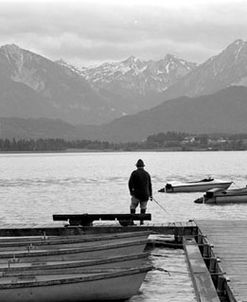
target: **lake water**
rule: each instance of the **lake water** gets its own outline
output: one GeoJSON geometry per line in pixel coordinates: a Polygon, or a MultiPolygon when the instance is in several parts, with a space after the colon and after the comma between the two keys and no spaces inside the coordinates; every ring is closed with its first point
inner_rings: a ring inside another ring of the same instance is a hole
{"type": "MultiPolygon", "coordinates": [[[[130,174],[135,168],[135,163],[141,157],[146,165],[146,169],[151,175],[153,184],[154,198],[165,210],[165,211],[154,201],[148,203],[148,212],[152,213],[152,223],[162,223],[180,221],[186,221],[190,219],[247,219],[247,204],[216,206],[193,203],[196,198],[201,197],[203,193],[170,194],[158,193],[159,188],[164,187],[165,183],[174,180],[183,181],[198,180],[208,176],[233,181],[233,188],[247,186],[247,152],[241,151],[239,152],[127,152],[105,153],[63,153],[37,154],[0,154],[0,179],[1,197],[0,226],[23,223],[33,225],[40,223],[52,223],[52,214],[59,213],[128,213],[130,200],[127,183],[130,174]]],[[[170,271],[170,275],[156,270],[149,273],[143,285],[141,294],[132,298],[130,302],[143,301],[147,302],[162,301],[176,302],[189,301],[195,301],[193,289],[182,250],[154,249],[152,257],[154,265],[170,271]]]]}

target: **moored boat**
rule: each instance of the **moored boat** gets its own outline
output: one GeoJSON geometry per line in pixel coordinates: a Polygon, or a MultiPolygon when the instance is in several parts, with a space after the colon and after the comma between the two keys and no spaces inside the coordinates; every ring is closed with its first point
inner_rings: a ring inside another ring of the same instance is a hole
{"type": "Polygon", "coordinates": [[[57,274],[50,274],[23,276],[8,276],[0,278],[0,298],[1,302],[21,302],[25,301],[36,302],[59,302],[90,301],[98,301],[102,300],[106,301],[127,299],[138,293],[140,287],[148,271],[152,269],[151,265],[134,268],[109,270],[105,270],[101,272],[96,272],[57,274]]]}
{"type": "Polygon", "coordinates": [[[18,274],[25,275],[36,274],[42,272],[56,272],[65,273],[69,270],[73,270],[73,272],[79,272],[87,270],[107,268],[125,268],[136,267],[140,266],[144,264],[148,261],[149,253],[144,252],[137,254],[132,254],[121,256],[104,257],[97,259],[66,261],[46,261],[34,263],[35,262],[27,262],[9,261],[0,265],[0,271],[2,275],[7,276],[5,275],[18,274]]]}
{"type": "Polygon", "coordinates": [[[11,251],[0,251],[0,263],[5,263],[9,261],[16,262],[32,262],[55,261],[65,261],[85,259],[93,259],[103,257],[107,257],[119,255],[125,255],[139,253],[143,252],[149,239],[123,239],[116,242],[101,244],[100,242],[96,242],[87,246],[72,248],[43,249],[29,249],[25,251],[16,249],[11,251]]]}
{"type": "Polygon", "coordinates": [[[160,189],[159,192],[173,193],[200,192],[205,192],[210,189],[215,188],[227,189],[232,183],[232,181],[226,181],[210,178],[206,178],[198,181],[184,182],[175,182],[177,181],[167,183],[164,188],[160,189]]]}
{"type": "Polygon", "coordinates": [[[95,241],[109,239],[118,239],[126,238],[135,237],[144,233],[145,234],[149,235],[152,231],[133,231],[129,232],[124,232],[102,233],[91,233],[83,232],[82,234],[74,235],[69,235],[47,236],[45,232],[42,236],[25,236],[21,235],[17,236],[8,236],[0,237],[0,244],[8,242],[22,244],[22,242],[41,244],[50,242],[52,245],[52,242],[59,243],[66,241],[67,242],[74,242],[74,241],[78,242],[95,241]]]}
{"type": "Polygon", "coordinates": [[[243,187],[245,188],[223,190],[219,188],[212,189],[207,191],[202,197],[194,201],[196,203],[216,204],[237,203],[247,203],[247,187],[243,187]]]}
{"type": "Polygon", "coordinates": [[[44,239],[39,237],[30,237],[32,238],[24,237],[7,238],[1,237],[0,240],[0,251],[9,251],[18,249],[19,250],[49,249],[68,248],[84,247],[98,244],[103,245],[109,243],[120,242],[123,240],[132,240],[147,239],[151,232],[149,231],[135,232],[128,232],[108,234],[86,235],[67,236],[65,237],[61,236],[53,237],[44,239]]]}

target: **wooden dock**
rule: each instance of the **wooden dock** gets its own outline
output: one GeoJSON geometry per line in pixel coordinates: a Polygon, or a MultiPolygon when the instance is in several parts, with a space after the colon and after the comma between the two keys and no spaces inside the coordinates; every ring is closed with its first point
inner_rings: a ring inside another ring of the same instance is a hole
{"type": "Polygon", "coordinates": [[[198,243],[202,254],[210,272],[218,293],[219,297],[225,297],[225,301],[236,302],[242,302],[247,301],[247,221],[230,221],[212,220],[210,221],[196,221],[198,228],[198,243]]]}
{"type": "MultiPolygon", "coordinates": [[[[55,223],[52,225],[10,225],[0,228],[0,237],[11,236],[29,236],[40,235],[44,236],[57,235],[75,235],[91,233],[112,233],[116,232],[149,231],[153,234],[173,235],[175,244],[169,243],[168,247],[183,247],[191,274],[198,302],[247,302],[247,221],[238,221],[203,220],[197,221],[177,222],[157,225],[153,225],[148,223],[144,225],[132,225],[123,226],[115,221],[113,225],[75,226],[71,225],[67,226],[55,223]]],[[[166,236],[158,236],[158,238],[150,242],[151,247],[157,245],[166,247],[166,236]]]]}

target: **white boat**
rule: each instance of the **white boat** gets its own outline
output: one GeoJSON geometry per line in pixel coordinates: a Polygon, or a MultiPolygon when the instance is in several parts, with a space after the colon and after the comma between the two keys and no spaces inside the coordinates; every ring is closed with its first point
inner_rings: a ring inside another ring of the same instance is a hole
{"type": "Polygon", "coordinates": [[[68,272],[67,274],[50,274],[23,276],[1,276],[0,281],[0,302],[21,302],[25,301],[34,302],[60,302],[91,301],[98,301],[102,300],[107,301],[128,299],[138,293],[140,287],[148,271],[152,270],[152,266],[141,266],[143,267],[123,269],[105,270],[100,272],[72,273],[68,272]]]}
{"type": "Polygon", "coordinates": [[[60,261],[44,261],[40,263],[28,262],[20,262],[16,261],[14,262],[9,261],[3,264],[0,264],[0,273],[5,276],[7,275],[16,274],[26,275],[37,274],[41,272],[51,272],[55,271],[61,273],[69,270],[73,270],[74,273],[89,270],[96,269],[113,268],[125,268],[138,267],[148,262],[149,253],[143,252],[139,254],[132,254],[121,256],[115,256],[89,260],[60,261]]]}
{"type": "Polygon", "coordinates": [[[82,247],[70,248],[41,249],[28,249],[24,251],[17,248],[11,251],[0,251],[0,263],[6,263],[10,261],[15,262],[32,262],[55,261],[66,261],[88,259],[98,259],[98,258],[124,255],[135,254],[143,252],[149,239],[133,239],[121,239],[116,242],[112,242],[103,244],[99,241],[82,247]]]}
{"type": "Polygon", "coordinates": [[[5,243],[17,243],[21,245],[21,244],[25,243],[34,243],[38,245],[42,245],[43,243],[47,244],[60,243],[66,242],[70,243],[77,242],[98,241],[108,239],[120,239],[127,238],[136,237],[140,235],[146,234],[148,235],[152,233],[152,231],[130,231],[132,232],[104,233],[84,233],[76,235],[70,235],[62,236],[64,235],[52,236],[47,236],[44,232],[44,235],[40,236],[9,236],[0,237],[0,244],[5,243]]]}
{"type": "Polygon", "coordinates": [[[247,203],[247,187],[242,188],[227,190],[223,190],[219,188],[215,188],[207,191],[202,197],[194,201],[196,203],[216,204],[237,203],[247,203]]]}
{"type": "Polygon", "coordinates": [[[184,182],[185,183],[180,182],[175,182],[177,181],[167,183],[164,188],[160,189],[159,192],[173,193],[194,192],[205,192],[213,188],[218,188],[227,189],[232,183],[232,181],[227,181],[219,180],[211,178],[206,178],[198,181],[184,182]]]}
{"type": "Polygon", "coordinates": [[[0,240],[0,251],[10,251],[18,249],[19,250],[49,249],[68,248],[84,247],[98,244],[103,245],[108,243],[121,242],[121,240],[132,240],[147,239],[151,232],[149,231],[138,231],[136,232],[128,232],[108,234],[86,235],[67,236],[65,237],[61,236],[42,239],[39,237],[30,237],[32,238],[24,237],[7,238],[1,237],[0,240]]]}

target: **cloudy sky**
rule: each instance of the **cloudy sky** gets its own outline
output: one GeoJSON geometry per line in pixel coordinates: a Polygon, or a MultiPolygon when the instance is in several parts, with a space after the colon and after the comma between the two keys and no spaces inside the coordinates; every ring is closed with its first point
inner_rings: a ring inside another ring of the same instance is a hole
{"type": "Polygon", "coordinates": [[[0,45],[13,43],[54,60],[62,58],[67,62],[78,65],[88,65],[121,60],[133,55],[141,59],[161,59],[168,53],[174,54],[190,61],[201,63],[211,56],[216,55],[236,39],[247,40],[247,0],[241,0],[0,0],[0,45]]]}

